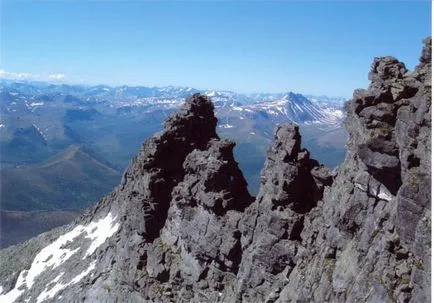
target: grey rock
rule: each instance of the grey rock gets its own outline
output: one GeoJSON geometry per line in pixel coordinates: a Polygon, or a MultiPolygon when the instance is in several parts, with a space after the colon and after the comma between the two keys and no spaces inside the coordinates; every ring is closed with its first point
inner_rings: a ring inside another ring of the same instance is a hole
{"type": "Polygon", "coordinates": [[[164,130],[145,142],[123,175],[120,185],[73,223],[41,235],[26,242],[0,251],[0,301],[11,302],[211,302],[428,302],[431,298],[431,217],[430,202],[431,170],[431,38],[427,38],[419,65],[410,73],[403,63],[392,57],[375,58],[369,77],[371,83],[367,89],[354,91],[353,99],[346,103],[347,115],[346,126],[349,133],[348,152],[344,163],[332,173],[310,157],[309,151],[301,147],[301,137],[297,125],[289,124],[278,127],[261,174],[261,189],[256,199],[248,194],[246,182],[233,156],[234,142],[220,139],[215,132],[216,121],[211,100],[198,94],[188,98],[181,110],[167,119],[164,130]]]}

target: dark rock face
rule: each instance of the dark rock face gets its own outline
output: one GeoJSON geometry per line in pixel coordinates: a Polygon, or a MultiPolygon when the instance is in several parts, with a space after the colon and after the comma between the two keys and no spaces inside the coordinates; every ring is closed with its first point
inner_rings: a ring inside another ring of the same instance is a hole
{"type": "Polygon", "coordinates": [[[97,205],[74,223],[39,236],[25,243],[0,251],[0,302],[84,301],[89,302],[407,302],[426,302],[430,300],[431,216],[430,212],[431,150],[431,38],[425,41],[419,67],[410,73],[401,62],[391,57],[375,58],[369,78],[372,82],[367,90],[355,90],[353,99],[348,102],[346,125],[350,135],[346,160],[338,170],[332,173],[310,157],[309,152],[302,148],[298,127],[292,124],[280,126],[276,131],[275,142],[270,148],[261,175],[261,189],[256,199],[249,195],[246,182],[233,156],[234,142],[220,139],[215,132],[216,120],[210,99],[196,94],[189,98],[183,108],[167,120],[163,131],[144,143],[140,152],[125,172],[120,185],[97,205]]]}
{"type": "Polygon", "coordinates": [[[318,162],[309,158],[309,152],[301,147],[301,138],[298,127],[290,124],[278,127],[275,138],[275,143],[268,151],[265,165],[261,175],[261,190],[255,202],[247,210],[240,225],[243,237],[243,257],[240,270],[237,278],[238,282],[237,294],[239,299],[246,302],[262,302],[269,297],[271,288],[277,294],[284,286],[287,278],[296,264],[298,248],[301,244],[301,233],[304,228],[304,220],[306,215],[316,204],[322,198],[324,187],[331,185],[332,179],[327,170],[324,166],[319,166],[318,162]]]}

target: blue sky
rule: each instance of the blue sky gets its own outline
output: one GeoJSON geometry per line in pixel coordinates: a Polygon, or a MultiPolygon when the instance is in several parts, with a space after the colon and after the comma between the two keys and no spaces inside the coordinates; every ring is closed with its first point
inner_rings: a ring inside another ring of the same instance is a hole
{"type": "Polygon", "coordinates": [[[368,86],[367,75],[374,56],[393,55],[412,68],[417,64],[422,45],[421,40],[431,34],[431,1],[339,1],[298,1],[190,1],[186,2],[148,1],[21,1],[3,0],[1,10],[1,45],[0,70],[4,75],[57,80],[76,83],[119,85],[123,84],[157,86],[174,85],[233,90],[239,92],[282,92],[291,90],[296,92],[349,97],[355,88],[368,86]]]}

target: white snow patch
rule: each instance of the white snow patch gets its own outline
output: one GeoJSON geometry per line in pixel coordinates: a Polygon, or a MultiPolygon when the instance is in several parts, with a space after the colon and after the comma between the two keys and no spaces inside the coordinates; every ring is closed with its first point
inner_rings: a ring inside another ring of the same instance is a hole
{"type": "Polygon", "coordinates": [[[56,282],[62,277],[64,273],[59,274],[58,276],[49,283],[49,285],[54,284],[52,288],[48,290],[48,287],[39,295],[37,299],[37,303],[39,303],[54,297],[58,292],[64,289],[69,286],[77,283],[90,273],[96,266],[96,261],[93,261],[87,269],[75,277],[69,282],[65,284],[56,282]]]}
{"type": "MultiPolygon", "coordinates": [[[[283,105],[278,105],[280,106],[275,106],[277,107],[273,109],[275,110],[276,110],[280,112],[284,115],[287,115],[286,107],[283,105]]],[[[274,110],[272,109],[271,109],[272,112],[274,110]]],[[[275,113],[276,115],[278,114],[276,113],[275,113]]]]}
{"type": "Polygon", "coordinates": [[[0,123],[0,128],[4,128],[5,126],[5,124],[0,123]]]}
{"type": "Polygon", "coordinates": [[[211,97],[218,95],[216,94],[218,93],[214,90],[210,91],[206,91],[205,94],[206,96],[211,97]]]}
{"type": "Polygon", "coordinates": [[[234,126],[227,123],[222,125],[219,127],[226,128],[233,128],[234,126]]]}
{"type": "Polygon", "coordinates": [[[340,119],[344,118],[345,115],[343,111],[338,109],[329,108],[325,108],[324,111],[325,115],[333,118],[340,119]]]}
{"type": "Polygon", "coordinates": [[[61,236],[55,241],[40,251],[33,261],[26,278],[26,284],[28,288],[31,288],[33,285],[37,276],[39,276],[43,272],[50,268],[54,268],[58,266],[67,260],[81,248],[72,249],[64,248],[62,247],[70,241],[72,241],[81,234],[81,229],[75,228],[74,230],[61,236]]]}
{"type": "Polygon", "coordinates": [[[91,222],[88,226],[83,229],[87,234],[87,238],[89,238],[93,241],[87,251],[83,259],[90,255],[110,237],[117,231],[120,225],[117,221],[115,225],[114,223],[115,219],[110,212],[105,218],[101,219],[97,222],[91,222]]]}
{"type": "Polygon", "coordinates": [[[36,124],[32,124],[43,138],[45,139],[43,140],[47,140],[46,136],[44,134],[41,130],[36,124]]]}
{"type": "Polygon", "coordinates": [[[251,135],[255,135],[255,132],[250,132],[251,135]]]}
{"type": "MultiPolygon", "coordinates": [[[[117,231],[120,225],[112,214],[108,213],[106,217],[101,219],[96,222],[91,222],[85,226],[79,225],[69,232],[61,236],[52,243],[41,250],[34,259],[29,270],[23,270],[18,278],[14,288],[4,295],[0,295],[0,302],[14,302],[21,294],[25,288],[30,289],[33,285],[37,276],[46,271],[54,268],[60,265],[81,249],[81,247],[73,249],[63,247],[76,238],[84,234],[86,238],[89,238],[93,241],[85,254],[83,259],[90,255],[111,236],[117,231]]],[[[89,269],[84,273],[87,275],[89,269]]],[[[74,281],[73,279],[70,283],[74,281]]]]}
{"type": "Polygon", "coordinates": [[[47,288],[43,290],[40,294],[37,299],[37,302],[41,302],[50,298],[54,297],[55,294],[61,290],[64,289],[63,284],[61,283],[56,284],[58,281],[64,274],[62,271],[60,274],[49,283],[47,284],[47,288]],[[52,287],[49,291],[48,289],[51,285],[52,287]]]}
{"type": "Polygon", "coordinates": [[[244,120],[244,117],[239,117],[239,119],[244,120]]]}
{"type": "Polygon", "coordinates": [[[0,286],[0,294],[4,293],[3,292],[3,288],[4,287],[0,286]]]}
{"type": "Polygon", "coordinates": [[[43,106],[44,104],[44,102],[40,101],[42,102],[34,102],[30,103],[31,108],[32,107],[39,106],[43,106]]]}
{"type": "Polygon", "coordinates": [[[356,187],[361,190],[365,192],[367,191],[367,190],[366,186],[365,186],[361,184],[356,182],[355,184],[355,188],[356,187]]]}
{"type": "Polygon", "coordinates": [[[24,287],[26,281],[25,280],[24,275],[28,272],[25,270],[20,273],[20,274],[16,282],[14,289],[3,295],[0,295],[0,302],[5,303],[13,302],[24,292],[23,285],[24,287]]]}
{"type": "Polygon", "coordinates": [[[60,73],[53,73],[55,74],[51,74],[47,77],[51,80],[59,81],[63,81],[64,80],[66,76],[64,74],[60,73]]]}
{"type": "Polygon", "coordinates": [[[232,109],[233,110],[238,111],[242,111],[243,109],[242,108],[237,106],[233,106],[232,109]]]}
{"type": "Polygon", "coordinates": [[[380,186],[379,192],[377,196],[378,198],[383,200],[390,201],[394,198],[393,197],[389,191],[385,188],[383,187],[385,186],[380,186]]]}
{"type": "Polygon", "coordinates": [[[302,112],[303,111],[299,104],[295,103],[292,103],[293,107],[294,108],[298,110],[300,112],[302,112]]]}

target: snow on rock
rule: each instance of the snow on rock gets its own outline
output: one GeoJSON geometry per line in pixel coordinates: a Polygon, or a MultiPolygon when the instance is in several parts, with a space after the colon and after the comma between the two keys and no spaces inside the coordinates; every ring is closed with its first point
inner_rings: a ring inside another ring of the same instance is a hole
{"type": "Polygon", "coordinates": [[[0,302],[6,303],[13,302],[23,293],[25,289],[22,287],[25,286],[25,279],[24,277],[27,271],[25,270],[20,273],[20,274],[16,282],[14,289],[5,294],[0,295],[0,302]]]}
{"type": "Polygon", "coordinates": [[[106,217],[96,222],[92,222],[84,229],[87,234],[87,238],[91,238],[92,242],[86,253],[84,258],[94,253],[96,249],[100,246],[110,237],[117,231],[120,225],[117,221],[115,224],[115,219],[110,212],[106,217]]]}
{"type": "Polygon", "coordinates": [[[330,122],[336,122],[342,120],[345,116],[343,110],[336,109],[330,108],[324,108],[323,111],[325,115],[330,122]]]}
{"type": "Polygon", "coordinates": [[[34,107],[39,106],[43,106],[44,104],[44,102],[40,101],[42,102],[34,102],[30,103],[30,105],[28,106],[34,107]]]}
{"type": "MultiPolygon", "coordinates": [[[[23,270],[20,274],[15,285],[14,289],[3,295],[0,295],[0,302],[14,302],[25,290],[31,288],[40,274],[47,271],[53,270],[60,265],[65,262],[82,249],[74,240],[80,236],[90,240],[90,245],[84,254],[83,259],[92,254],[110,237],[117,231],[120,225],[112,214],[108,212],[107,216],[93,223],[93,221],[86,225],[78,225],[72,230],[62,235],[53,242],[41,250],[35,257],[31,265],[29,270],[23,270]]],[[[80,280],[75,280],[88,274],[92,267],[89,267],[89,270],[73,279],[70,283],[76,283],[80,280]]],[[[68,286],[67,283],[64,287],[68,286]]]]}
{"type": "Polygon", "coordinates": [[[44,133],[36,124],[32,124],[33,126],[39,133],[46,142],[47,140],[47,139],[44,133]]]}
{"type": "Polygon", "coordinates": [[[205,94],[206,96],[211,97],[218,95],[216,94],[218,93],[214,90],[210,91],[206,91],[205,94]]]}
{"type": "Polygon", "coordinates": [[[36,277],[46,270],[55,268],[70,258],[74,254],[80,250],[80,248],[73,249],[63,248],[68,242],[72,241],[81,234],[81,231],[78,227],[66,234],[61,236],[55,241],[40,251],[33,261],[31,266],[27,273],[25,283],[28,288],[32,287],[35,281],[36,277]]]}
{"type": "Polygon", "coordinates": [[[227,123],[226,124],[220,125],[220,127],[228,129],[226,128],[233,128],[234,126],[227,123]]]}
{"type": "Polygon", "coordinates": [[[391,201],[393,198],[393,196],[385,186],[381,185],[378,190],[378,195],[376,196],[380,199],[387,201],[391,201]]]}
{"type": "Polygon", "coordinates": [[[50,289],[46,289],[39,295],[37,299],[37,303],[40,303],[51,298],[52,298],[60,291],[71,285],[78,283],[80,281],[92,271],[95,269],[96,265],[96,261],[93,261],[87,269],[72,279],[70,282],[66,283],[58,283],[58,280],[63,276],[63,272],[55,278],[49,285],[53,285],[50,289]]]}
{"type": "Polygon", "coordinates": [[[303,96],[298,94],[293,94],[289,94],[277,99],[264,100],[260,102],[239,107],[240,108],[232,108],[232,110],[242,110],[246,112],[260,112],[265,113],[270,116],[269,118],[280,123],[284,121],[293,121],[302,124],[310,124],[314,123],[331,125],[340,124],[344,116],[343,111],[337,108],[320,106],[311,102],[303,96]]]}
{"type": "Polygon", "coordinates": [[[58,282],[60,279],[64,274],[64,272],[61,272],[60,274],[49,283],[47,284],[47,288],[38,296],[37,301],[38,303],[48,299],[54,297],[55,294],[66,287],[66,285],[58,282]],[[51,287],[50,291],[47,289],[51,287]]]}

